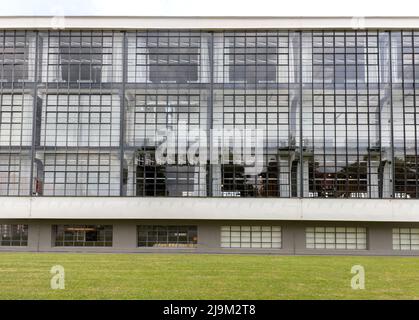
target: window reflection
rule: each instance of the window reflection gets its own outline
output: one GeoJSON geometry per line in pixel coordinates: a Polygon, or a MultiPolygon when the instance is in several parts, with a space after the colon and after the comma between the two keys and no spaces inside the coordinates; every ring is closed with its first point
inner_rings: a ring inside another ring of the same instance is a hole
{"type": "Polygon", "coordinates": [[[261,197],[378,198],[418,198],[418,108],[419,32],[410,30],[379,31],[369,30],[336,30],[294,31],[281,30],[181,31],[136,30],[126,31],[19,31],[7,30],[0,33],[0,196],[88,196],[261,197]],[[215,146],[210,138],[211,129],[235,132],[235,139],[245,130],[260,130],[264,135],[263,156],[256,173],[248,163],[232,161],[229,156],[218,163],[184,163],[181,149],[199,141],[202,130],[207,153],[213,153],[215,146]],[[157,161],[156,154],[161,143],[167,140],[165,132],[171,131],[175,139],[170,141],[174,159],[166,164],[157,161]],[[182,130],[194,133],[192,141],[183,144],[182,130]]]}

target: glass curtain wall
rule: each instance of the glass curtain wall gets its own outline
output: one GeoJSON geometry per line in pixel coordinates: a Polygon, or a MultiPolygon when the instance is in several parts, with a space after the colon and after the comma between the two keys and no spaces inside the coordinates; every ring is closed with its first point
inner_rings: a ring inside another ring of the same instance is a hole
{"type": "Polygon", "coordinates": [[[419,75],[419,32],[414,30],[392,31],[367,30],[313,31],[186,31],[0,31],[0,196],[69,196],[200,197],[418,198],[418,150],[417,79],[419,75]]]}

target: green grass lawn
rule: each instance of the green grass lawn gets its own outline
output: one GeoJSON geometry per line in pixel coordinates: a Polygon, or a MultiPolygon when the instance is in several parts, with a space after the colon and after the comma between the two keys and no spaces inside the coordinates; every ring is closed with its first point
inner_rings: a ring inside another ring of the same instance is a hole
{"type": "Polygon", "coordinates": [[[383,257],[334,257],[290,256],[234,255],[135,254],[43,254],[21,253],[0,253],[0,299],[419,299],[419,258],[383,257]],[[351,276],[351,267],[357,264],[364,266],[366,275],[366,290],[353,290],[350,286],[351,276]],[[65,269],[65,290],[50,290],[50,270],[53,265],[62,265],[65,269]]]}

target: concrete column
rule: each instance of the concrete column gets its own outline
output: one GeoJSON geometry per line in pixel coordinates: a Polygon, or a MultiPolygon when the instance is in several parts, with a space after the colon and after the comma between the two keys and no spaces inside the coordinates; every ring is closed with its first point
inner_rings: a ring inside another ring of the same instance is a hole
{"type": "Polygon", "coordinates": [[[290,222],[286,222],[288,223],[281,223],[282,243],[282,247],[283,253],[288,254],[295,254],[295,253],[297,249],[296,245],[301,246],[301,227],[299,227],[298,223],[290,222]]]}
{"type": "Polygon", "coordinates": [[[127,153],[127,151],[126,150],[124,155],[126,162],[128,171],[127,184],[127,196],[135,196],[136,194],[136,187],[135,174],[136,176],[134,165],[134,153],[132,152],[127,153]]]}
{"type": "Polygon", "coordinates": [[[29,224],[28,237],[28,250],[33,251],[38,251],[39,249],[38,244],[39,246],[39,240],[41,229],[40,231],[40,226],[38,223],[34,222],[30,222],[29,224]]]}
{"type": "MultiPolygon", "coordinates": [[[[39,232],[38,245],[39,251],[47,251],[51,250],[53,246],[52,241],[53,241],[52,236],[52,227],[53,223],[50,222],[52,221],[47,221],[43,222],[39,222],[39,232]]],[[[61,222],[57,222],[58,225],[61,222]]]]}
{"type": "Polygon", "coordinates": [[[368,229],[368,249],[376,254],[388,254],[392,252],[392,226],[388,224],[381,224],[377,223],[372,225],[368,229]]]}
{"type": "Polygon", "coordinates": [[[307,225],[299,223],[296,223],[292,225],[293,231],[293,253],[295,254],[304,253],[306,249],[306,237],[305,230],[307,226],[307,225]]]}
{"type": "Polygon", "coordinates": [[[379,169],[380,162],[375,160],[374,161],[370,161],[367,165],[367,187],[369,197],[374,198],[378,198],[379,196],[379,183],[378,179],[379,169]]]}
{"type": "Polygon", "coordinates": [[[137,230],[136,232],[137,223],[130,221],[121,221],[121,222],[113,224],[113,248],[121,250],[131,250],[136,249],[137,245],[137,230]]]}
{"type": "Polygon", "coordinates": [[[207,194],[206,173],[206,166],[196,166],[194,169],[194,190],[193,192],[194,196],[206,196],[207,194]]]}
{"type": "MultiPolygon", "coordinates": [[[[221,247],[220,239],[221,235],[221,228],[222,222],[209,222],[204,224],[200,224],[198,228],[198,249],[202,251],[219,251],[221,247]]],[[[227,222],[224,224],[229,225],[227,222]]]]}
{"type": "MultiPolygon", "coordinates": [[[[304,157],[303,158],[303,197],[309,197],[309,165],[308,158],[304,157]]],[[[301,166],[302,165],[298,164],[297,169],[297,193],[299,197],[301,193],[300,173],[301,171],[301,166]]]]}
{"type": "Polygon", "coordinates": [[[222,182],[221,171],[221,165],[217,164],[218,165],[212,165],[212,182],[211,180],[212,186],[212,193],[214,197],[221,196],[222,196],[221,187],[222,182]]]}
{"type": "Polygon", "coordinates": [[[390,198],[392,197],[393,189],[393,181],[392,176],[393,178],[392,169],[392,165],[390,161],[385,161],[383,167],[383,177],[382,175],[383,183],[383,190],[382,194],[383,198],[390,198]]]}

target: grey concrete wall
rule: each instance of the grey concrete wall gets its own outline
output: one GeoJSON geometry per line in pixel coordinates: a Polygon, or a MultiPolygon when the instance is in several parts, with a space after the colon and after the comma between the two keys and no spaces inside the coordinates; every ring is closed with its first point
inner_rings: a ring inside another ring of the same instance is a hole
{"type": "Polygon", "coordinates": [[[321,221],[317,222],[285,221],[268,221],[204,220],[71,220],[0,220],[0,224],[20,223],[29,225],[28,242],[28,247],[0,247],[0,251],[60,252],[117,252],[158,253],[218,253],[269,254],[298,255],[413,255],[419,255],[419,251],[396,251],[392,249],[392,227],[419,227],[419,223],[342,222],[321,221]],[[222,225],[276,225],[282,227],[282,249],[233,249],[220,247],[220,231],[222,225]],[[341,250],[319,249],[306,249],[305,227],[316,227],[339,226],[366,227],[368,236],[368,250],[341,250]],[[137,226],[143,224],[166,225],[198,225],[198,243],[197,248],[182,249],[178,248],[137,248],[137,226]],[[53,247],[52,242],[52,224],[113,224],[113,247],[53,247]]]}

